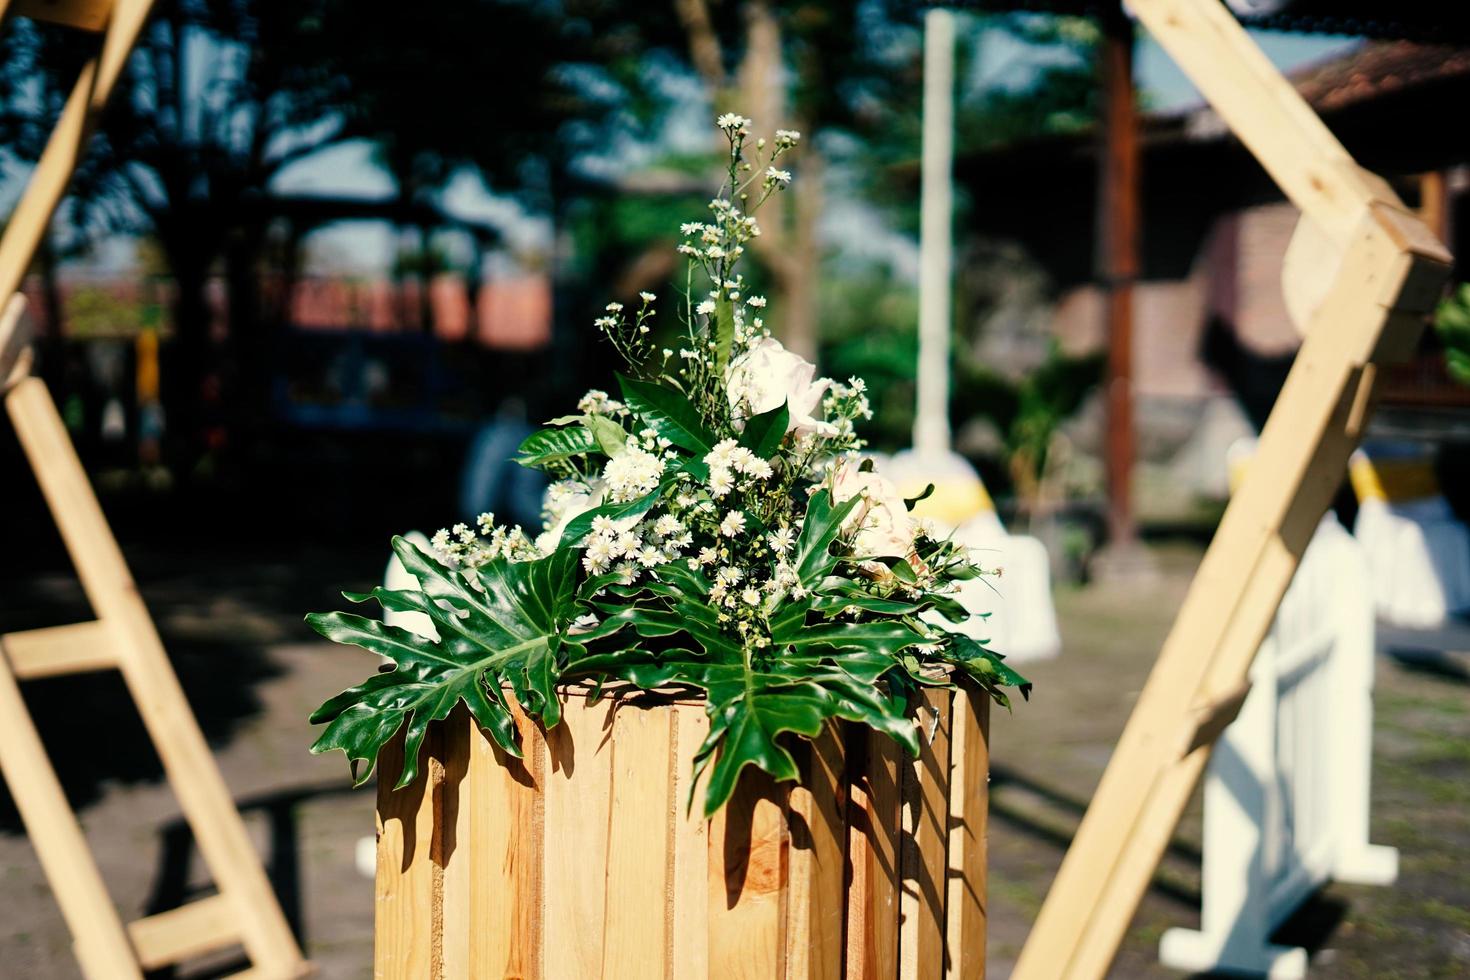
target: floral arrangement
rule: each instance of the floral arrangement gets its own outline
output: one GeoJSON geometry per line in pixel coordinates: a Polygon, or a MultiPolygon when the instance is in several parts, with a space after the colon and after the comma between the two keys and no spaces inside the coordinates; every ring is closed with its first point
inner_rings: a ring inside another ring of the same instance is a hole
{"type": "Polygon", "coordinates": [[[779,129],[772,140],[750,140],[748,119],[728,113],[716,121],[729,141],[727,179],[706,220],[681,226],[689,269],[678,312],[681,350],[655,346],[656,297],[643,292],[635,310],[611,302],[596,323],[627,367],[617,378],[619,398],[597,390],[521,444],[518,462],[550,474],[542,534],[499,526],[490,515],[436,534],[430,554],[397,537],[393,549],[420,589],[344,595],[429,616],[438,635],[433,639],[365,617],[336,611],[307,617],[323,636],[388,658],[393,663],[322,705],[310,720],[327,726],[312,751],[344,750],[362,783],[384,744],[405,727],[405,761],[397,785],[414,780],[426,727],[461,703],[506,753],[520,755],[512,705],[547,728],[559,723],[561,684],[621,681],[647,690],[679,686],[704,691],[711,728],[696,757],[696,775],[706,770],[705,815],[726,803],[744,766],[755,765],[784,781],[800,776],[785,738],[817,736],[832,718],[865,723],[918,753],[919,731],[909,704],[919,687],[952,685],[965,674],[1006,705],[1005,687],[1030,688],[1000,657],[957,629],[970,615],[954,596],[959,581],[989,574],[963,549],[912,517],[912,505],[862,457],[855,425],[871,415],[862,380],[816,379],[813,365],[783,348],[763,325],[764,298],[749,293],[738,262],[760,230],[753,212],[792,178],[776,165],[800,135],[779,129]]]}

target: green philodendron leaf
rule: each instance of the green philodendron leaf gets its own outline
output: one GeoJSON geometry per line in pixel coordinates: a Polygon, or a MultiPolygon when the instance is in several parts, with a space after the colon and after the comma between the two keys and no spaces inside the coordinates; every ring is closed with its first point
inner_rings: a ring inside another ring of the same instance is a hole
{"type": "Polygon", "coordinates": [[[516,460],[520,465],[534,468],[550,462],[586,454],[598,450],[598,444],[589,430],[580,426],[575,428],[554,428],[541,430],[527,437],[519,446],[516,460]]]}
{"type": "Polygon", "coordinates": [[[751,450],[755,455],[765,460],[770,460],[775,456],[786,433],[789,423],[789,409],[784,401],[777,409],[754,416],[747,420],[739,441],[741,446],[751,450]]]}
{"type": "Polygon", "coordinates": [[[999,686],[1017,687],[1024,699],[1028,699],[1033,684],[1004,662],[1002,657],[964,634],[951,634],[953,645],[953,661],[964,669],[985,687],[1000,704],[1009,705],[1003,694],[995,689],[999,686]]]}
{"type": "Polygon", "coordinates": [[[329,640],[359,647],[392,660],[395,666],[325,702],[311,717],[312,723],[328,726],[312,747],[315,753],[341,748],[348,756],[359,784],[369,776],[380,750],[401,728],[405,733],[405,761],[396,786],[405,786],[417,776],[419,751],[429,723],[446,718],[460,701],[506,752],[519,756],[515,725],[502,691],[508,687],[523,710],[550,728],[561,719],[556,691],[563,632],[580,610],[575,601],[576,552],[564,549],[542,559],[517,564],[498,559],[476,570],[450,569],[402,538],[393,538],[394,549],[405,569],[420,582],[420,591],[375,590],[369,595],[389,610],[422,612],[432,619],[440,637],[437,641],[360,616],[338,612],[308,616],[310,625],[329,640]],[[369,764],[358,774],[357,762],[369,764]]]}
{"type": "Polygon", "coordinates": [[[619,374],[617,378],[625,401],[630,409],[638,415],[661,436],[674,445],[701,458],[709,452],[717,440],[704,423],[695,407],[682,392],[651,382],[631,378],[619,374]]]}
{"type": "Polygon", "coordinates": [[[863,498],[856,496],[834,507],[830,491],[823,488],[810,498],[803,528],[798,540],[793,563],[802,585],[812,589],[835,568],[839,560],[830,553],[831,546],[837,539],[843,522],[863,498]]]}

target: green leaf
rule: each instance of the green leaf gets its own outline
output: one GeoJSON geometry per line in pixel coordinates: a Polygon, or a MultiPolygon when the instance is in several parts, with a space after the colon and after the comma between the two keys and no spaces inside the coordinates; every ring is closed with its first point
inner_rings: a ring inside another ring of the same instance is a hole
{"type": "Polygon", "coordinates": [[[648,494],[633,501],[609,503],[585,512],[568,522],[559,541],[559,550],[569,550],[580,544],[589,532],[595,518],[604,516],[616,521],[631,518],[640,518],[657,503],[669,485],[667,481],[648,494]]]}
{"type": "Polygon", "coordinates": [[[840,532],[842,523],[863,498],[855,496],[833,508],[830,491],[823,489],[810,498],[801,534],[798,539],[793,564],[803,585],[812,589],[835,568],[839,560],[829,552],[840,532]]]}
{"type": "Polygon", "coordinates": [[[750,450],[761,459],[770,460],[775,456],[786,433],[789,423],[789,412],[787,404],[783,402],[780,406],[768,412],[757,415],[747,420],[745,428],[740,437],[740,445],[750,450]]]}
{"type": "Polygon", "coordinates": [[[1000,686],[1016,687],[1027,701],[1033,684],[1004,662],[1003,658],[966,635],[953,633],[952,659],[991,692],[993,697],[1005,705],[1005,698],[996,688],[1000,686]]]}
{"type": "Polygon", "coordinates": [[[917,504],[922,501],[929,498],[935,491],[935,484],[929,483],[921,493],[914,497],[904,499],[905,506],[907,510],[912,511],[917,504]]]}
{"type": "Polygon", "coordinates": [[[674,389],[651,382],[631,378],[618,374],[618,379],[624,399],[630,409],[642,418],[646,424],[671,443],[701,458],[710,451],[716,441],[685,394],[674,389]]]}
{"type": "Polygon", "coordinates": [[[597,415],[588,415],[583,417],[584,424],[603,453],[610,458],[621,456],[626,450],[627,432],[619,423],[606,417],[597,415]]]}
{"type": "Polygon", "coordinates": [[[582,427],[558,429],[544,429],[530,435],[520,444],[516,460],[520,465],[533,468],[550,462],[586,454],[597,449],[598,445],[591,432],[582,427]]]}
{"type": "Polygon", "coordinates": [[[722,291],[720,296],[716,301],[715,320],[716,369],[722,374],[729,361],[733,347],[734,337],[734,315],[733,306],[729,298],[722,291]]]}
{"type": "Polygon", "coordinates": [[[394,549],[405,569],[420,582],[420,591],[375,590],[369,595],[389,610],[423,612],[431,617],[441,639],[433,640],[360,616],[338,612],[310,615],[307,622],[323,636],[389,658],[395,666],[325,702],[311,717],[312,723],[328,726],[312,747],[314,753],[340,749],[347,754],[359,784],[367,779],[383,745],[401,729],[405,730],[405,761],[396,786],[405,786],[416,778],[420,748],[430,722],[445,719],[460,701],[507,753],[520,755],[515,726],[502,690],[508,687],[525,713],[550,727],[561,719],[556,691],[563,631],[580,610],[575,601],[576,553],[568,548],[532,562],[493,561],[477,570],[451,570],[403,538],[393,538],[394,549]],[[359,775],[356,762],[369,763],[359,775]]]}

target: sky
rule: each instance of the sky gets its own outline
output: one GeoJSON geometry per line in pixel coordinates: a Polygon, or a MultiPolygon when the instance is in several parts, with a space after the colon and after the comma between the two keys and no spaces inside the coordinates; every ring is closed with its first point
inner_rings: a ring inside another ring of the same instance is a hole
{"type": "MultiPolygon", "coordinates": [[[[371,145],[357,141],[336,145],[287,167],[274,182],[276,192],[378,198],[394,193],[393,181],[373,162],[371,145]]],[[[441,202],[446,211],[463,218],[492,222],[505,229],[511,252],[546,252],[551,232],[546,221],[526,214],[514,201],[492,194],[474,174],[466,172],[455,177],[443,191],[441,202]]],[[[353,222],[326,228],[310,237],[309,254],[317,272],[364,272],[388,268],[395,250],[391,230],[381,223],[353,222]]],[[[1001,31],[985,31],[968,85],[972,91],[992,87],[1022,87],[1038,68],[1067,55],[1028,46],[1001,31]]],[[[902,277],[917,267],[917,243],[885,228],[878,216],[857,206],[828,215],[823,228],[830,241],[863,242],[868,258],[889,262],[902,277]]],[[[1151,109],[1165,111],[1184,108],[1202,101],[1192,85],[1154,40],[1143,35],[1135,54],[1135,72],[1143,100],[1151,109]]],[[[1299,35],[1254,31],[1252,35],[1270,59],[1285,71],[1331,57],[1358,43],[1357,39],[1339,36],[1299,35]]],[[[122,272],[130,263],[131,247],[124,241],[103,249],[87,264],[97,273],[122,272]]],[[[0,213],[7,213],[21,189],[25,171],[0,157],[0,213]]],[[[678,144],[682,127],[696,132],[704,122],[698,113],[680,113],[670,141],[678,144]]]]}

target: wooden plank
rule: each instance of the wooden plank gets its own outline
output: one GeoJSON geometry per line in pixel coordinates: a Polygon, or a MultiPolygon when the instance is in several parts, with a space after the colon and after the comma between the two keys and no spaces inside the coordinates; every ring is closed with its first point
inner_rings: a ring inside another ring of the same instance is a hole
{"type": "Polygon", "coordinates": [[[82,972],[90,980],[119,977],[141,979],[142,975],[120,918],[109,897],[80,826],[65,797],[5,657],[0,657],[0,768],[71,933],[82,972]]]}
{"type": "Polygon", "coordinates": [[[543,946],[544,818],[541,791],[545,784],[545,742],[538,728],[515,708],[516,722],[521,738],[522,760],[509,756],[476,726],[471,741],[468,778],[471,784],[470,846],[474,873],[471,878],[469,918],[472,924],[469,955],[470,978],[516,977],[534,980],[545,975],[541,955],[543,946]]]}
{"type": "Polygon", "coordinates": [[[546,849],[545,900],[550,913],[545,921],[546,974],[549,978],[597,976],[602,963],[607,895],[608,836],[611,802],[613,749],[605,741],[604,722],[610,719],[608,701],[589,706],[585,698],[569,697],[565,702],[561,724],[547,732],[548,764],[545,783],[546,837],[555,843],[546,849]]]}
{"type": "Polygon", "coordinates": [[[430,855],[433,865],[438,961],[436,977],[453,978],[470,976],[470,945],[475,926],[471,918],[471,883],[481,871],[475,867],[471,841],[470,818],[475,808],[481,804],[473,795],[469,773],[472,741],[478,733],[465,705],[461,702],[440,726],[439,745],[441,759],[440,776],[432,785],[432,805],[436,814],[430,855]]]}
{"type": "Polygon", "coordinates": [[[788,903],[789,916],[786,941],[786,976],[792,980],[838,980],[843,977],[846,837],[846,815],[844,727],[832,722],[818,739],[797,746],[805,784],[789,787],[790,837],[788,903]]]}
{"type": "MultiPolygon", "coordinates": [[[[433,917],[423,913],[435,904],[433,864],[430,856],[434,835],[432,772],[425,759],[416,782],[402,789],[393,789],[404,762],[402,735],[385,745],[378,758],[378,784],[376,818],[378,843],[375,883],[374,975],[377,980],[438,980],[434,972],[435,931],[433,917]]],[[[424,744],[431,745],[436,735],[431,731],[424,744]]]]}
{"type": "Polygon", "coordinates": [[[601,976],[613,980],[670,977],[671,910],[669,906],[673,867],[670,851],[673,810],[672,787],[673,712],[624,706],[613,713],[611,810],[608,828],[607,900],[601,976]]]}
{"type": "Polygon", "coordinates": [[[0,642],[18,679],[31,679],[115,668],[119,665],[113,651],[114,637],[101,621],[88,622],[16,632],[0,635],[0,642]]]}
{"type": "Polygon", "coordinates": [[[6,394],[5,405],[96,615],[115,633],[118,665],[204,858],[221,892],[234,904],[244,944],[253,964],[283,977],[299,975],[306,966],[223,779],[202,734],[47,389],[39,379],[27,377],[6,394]]]}
{"type": "Polygon", "coordinates": [[[112,0],[13,0],[13,12],[20,16],[91,32],[100,32],[106,28],[113,6],[112,0]]]}
{"type": "Polygon", "coordinates": [[[851,980],[889,980],[899,974],[899,894],[898,885],[902,798],[899,780],[904,750],[887,735],[864,729],[854,736],[863,745],[865,756],[860,775],[854,780],[849,808],[850,831],[849,842],[852,881],[849,889],[846,952],[846,976],[851,980]]]}
{"type": "Polygon", "coordinates": [[[136,950],[139,963],[146,971],[176,963],[239,943],[239,933],[233,918],[233,908],[224,896],[217,894],[170,910],[133,921],[127,925],[127,932],[136,950]]]}
{"type": "Polygon", "coordinates": [[[928,689],[919,694],[920,756],[915,760],[904,759],[901,769],[903,804],[903,836],[900,842],[900,889],[899,976],[908,980],[921,980],[942,975],[944,969],[946,876],[947,868],[951,706],[951,692],[943,689],[928,689]]]}
{"type": "Polygon", "coordinates": [[[730,801],[713,819],[709,831],[709,971],[710,977],[758,980],[785,975],[786,886],[789,880],[787,859],[789,842],[786,809],[786,785],[779,785],[762,771],[749,767],[742,772],[730,801]]]}
{"type": "Polygon", "coordinates": [[[986,970],[987,909],[986,880],[988,838],[989,722],[989,696],[971,682],[963,682],[954,698],[951,734],[951,788],[949,817],[950,829],[946,910],[947,924],[945,977],[949,980],[983,980],[986,970]]]}
{"type": "Polygon", "coordinates": [[[706,980],[709,976],[710,941],[709,892],[710,849],[709,822],[703,816],[703,777],[698,785],[694,783],[692,772],[695,755],[709,732],[709,720],[703,706],[677,705],[672,709],[675,713],[672,801],[674,805],[672,855],[674,866],[671,899],[673,909],[671,963],[671,976],[679,980],[706,980]]]}

